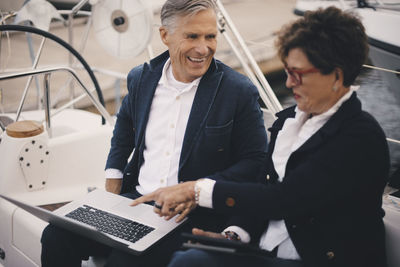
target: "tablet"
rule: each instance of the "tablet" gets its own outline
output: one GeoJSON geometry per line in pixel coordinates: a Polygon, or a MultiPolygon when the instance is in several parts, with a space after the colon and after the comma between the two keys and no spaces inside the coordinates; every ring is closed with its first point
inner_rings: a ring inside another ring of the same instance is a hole
{"type": "Polygon", "coordinates": [[[211,251],[231,254],[242,255],[250,255],[267,256],[272,257],[271,252],[261,249],[257,246],[239,241],[236,241],[223,238],[214,238],[205,236],[189,234],[190,233],[182,233],[182,235],[186,241],[182,246],[184,249],[193,248],[211,251]]]}

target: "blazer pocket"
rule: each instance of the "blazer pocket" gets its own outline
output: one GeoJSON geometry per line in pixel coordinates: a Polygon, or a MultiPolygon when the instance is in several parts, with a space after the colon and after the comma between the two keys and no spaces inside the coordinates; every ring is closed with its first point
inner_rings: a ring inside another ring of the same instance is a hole
{"type": "Polygon", "coordinates": [[[231,132],[233,127],[233,120],[230,120],[229,122],[223,125],[219,126],[206,126],[205,129],[205,134],[209,136],[212,135],[222,135],[231,132]]]}

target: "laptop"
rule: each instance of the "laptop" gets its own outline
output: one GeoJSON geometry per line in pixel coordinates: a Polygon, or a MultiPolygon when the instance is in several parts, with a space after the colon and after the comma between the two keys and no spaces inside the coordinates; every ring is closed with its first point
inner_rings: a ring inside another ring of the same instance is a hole
{"type": "Polygon", "coordinates": [[[134,207],[129,206],[133,199],[127,198],[98,189],[87,194],[83,199],[73,201],[52,212],[19,201],[0,194],[0,196],[35,216],[43,220],[59,227],[92,239],[114,248],[122,250],[132,254],[138,255],[143,253],[155,244],[182,225],[186,220],[176,224],[175,217],[168,221],[154,213],[152,205],[146,204],[140,204],[134,207]]]}

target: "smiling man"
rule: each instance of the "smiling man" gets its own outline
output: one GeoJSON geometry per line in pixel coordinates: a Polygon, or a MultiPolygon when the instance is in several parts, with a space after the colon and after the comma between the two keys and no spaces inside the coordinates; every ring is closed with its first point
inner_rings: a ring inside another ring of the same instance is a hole
{"type": "MultiPolygon", "coordinates": [[[[147,194],[159,188],[177,184],[181,182],[207,178],[214,180],[228,180],[240,182],[256,182],[263,177],[263,167],[266,157],[267,138],[258,101],[259,96],[257,90],[248,78],[236,72],[213,57],[217,47],[217,19],[214,0],[167,0],[161,11],[160,37],[169,50],[147,63],[132,69],[128,76],[128,94],[124,99],[118,114],[106,167],[106,189],[111,192],[134,198],[147,194]]],[[[108,257],[106,266],[165,266],[173,252],[179,248],[181,244],[179,232],[164,239],[142,257],[135,257],[106,247],[91,240],[68,233],[51,225],[45,229],[42,238],[42,266],[80,266],[82,260],[91,255],[103,255],[108,257]]],[[[189,215],[188,223],[180,231],[189,231],[193,227],[219,229],[225,217],[207,209],[198,208],[189,215]]],[[[182,205],[176,208],[181,214],[179,219],[185,217],[193,207],[182,205]]]]}
{"type": "Polygon", "coordinates": [[[189,83],[197,79],[205,74],[211,63],[217,47],[217,34],[216,15],[213,9],[207,9],[195,13],[197,15],[177,17],[172,25],[163,25],[160,29],[160,35],[163,42],[169,49],[170,61],[174,78],[179,81],[185,83],[189,83]]]}

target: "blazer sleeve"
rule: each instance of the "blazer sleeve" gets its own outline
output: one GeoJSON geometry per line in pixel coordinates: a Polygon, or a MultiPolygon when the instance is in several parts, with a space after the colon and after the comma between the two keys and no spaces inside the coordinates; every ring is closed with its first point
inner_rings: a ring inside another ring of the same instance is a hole
{"type": "Polygon", "coordinates": [[[127,164],[128,159],[135,147],[135,102],[136,88],[144,65],[142,65],[131,70],[127,77],[128,93],[123,100],[119,111],[118,111],[116,123],[113,132],[113,136],[111,140],[111,147],[106,164],[106,169],[111,168],[119,169],[123,172],[127,164]]]}
{"type": "MultiPolygon", "coordinates": [[[[289,160],[285,177],[281,183],[271,184],[265,184],[235,183],[223,181],[216,181],[213,192],[213,207],[218,212],[238,216],[239,224],[253,236],[254,230],[246,226],[254,226],[251,220],[262,222],[272,219],[277,220],[292,218],[299,218],[326,210],[334,212],[346,212],[342,209],[355,210],[364,214],[373,214],[381,211],[381,196],[388,175],[389,161],[387,144],[383,133],[379,126],[372,124],[367,120],[357,121],[351,121],[349,126],[333,135],[325,142],[304,154],[294,152],[289,160]],[[289,166],[295,161],[300,162],[294,167],[289,166]],[[341,209],[335,209],[338,205],[341,209]]],[[[324,138],[317,135],[312,138],[324,138]]]]}

